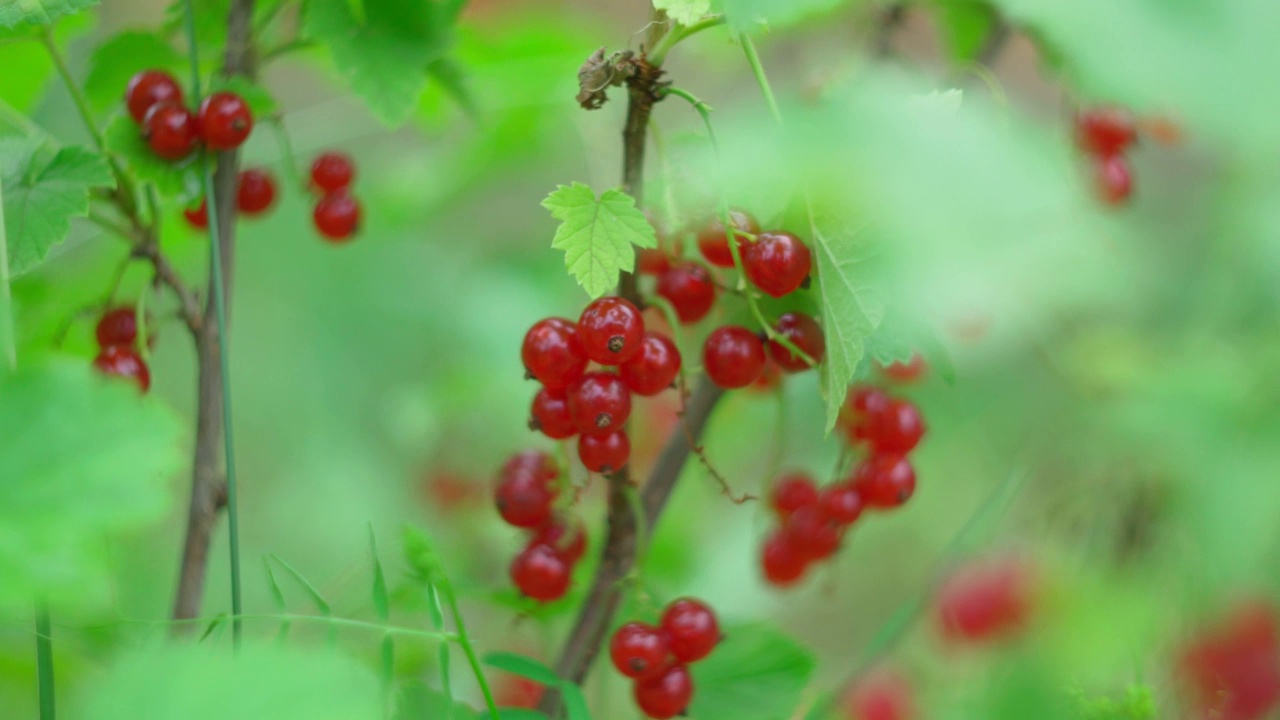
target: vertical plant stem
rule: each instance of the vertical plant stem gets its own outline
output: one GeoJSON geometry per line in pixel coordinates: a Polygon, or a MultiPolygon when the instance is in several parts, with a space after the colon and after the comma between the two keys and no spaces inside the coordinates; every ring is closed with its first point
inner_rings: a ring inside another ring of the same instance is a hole
{"type": "Polygon", "coordinates": [[[3,351],[6,363],[11,371],[16,370],[17,364],[15,331],[14,327],[10,271],[8,256],[8,247],[3,200],[3,188],[0,186],[0,347],[3,351]]]}
{"type": "Polygon", "coordinates": [[[446,603],[453,618],[458,642],[479,685],[488,710],[493,720],[500,720],[500,715],[491,689],[484,674],[481,663],[468,634],[462,614],[452,587],[446,584],[441,589],[446,603]]]}
{"type": "Polygon", "coordinates": [[[51,641],[51,622],[47,603],[42,599],[37,602],[36,613],[36,640],[39,704],[39,720],[55,720],[56,710],[53,658],[53,651],[51,641]]]}
{"type": "Polygon", "coordinates": [[[87,99],[72,76],[65,59],[58,49],[51,29],[46,29],[41,35],[41,40],[44,45],[65,85],[95,145],[100,151],[105,152],[105,145],[102,133],[98,127],[87,99]]]}
{"type": "Polygon", "coordinates": [[[744,52],[770,112],[780,128],[784,125],[782,115],[760,59],[753,42],[749,36],[743,35],[741,41],[744,52]]]}

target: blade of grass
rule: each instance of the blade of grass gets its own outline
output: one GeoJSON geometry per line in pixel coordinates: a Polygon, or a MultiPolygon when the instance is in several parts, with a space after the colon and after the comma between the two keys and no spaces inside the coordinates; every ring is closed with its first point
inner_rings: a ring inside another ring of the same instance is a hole
{"type": "Polygon", "coordinates": [[[36,630],[39,713],[40,720],[55,720],[56,710],[52,646],[51,641],[51,622],[47,602],[40,600],[36,609],[36,630]]]}

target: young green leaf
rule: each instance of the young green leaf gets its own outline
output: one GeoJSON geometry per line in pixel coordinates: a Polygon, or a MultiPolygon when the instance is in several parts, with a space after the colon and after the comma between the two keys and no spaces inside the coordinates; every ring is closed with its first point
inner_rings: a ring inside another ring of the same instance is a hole
{"type": "Polygon", "coordinates": [[[70,147],[54,150],[35,138],[0,138],[0,179],[3,183],[4,219],[8,242],[10,270],[14,277],[28,272],[44,260],[53,245],[65,239],[70,230],[70,218],[88,215],[91,188],[113,186],[113,178],[104,158],[84,148],[70,147]]]}
{"type": "Polygon", "coordinates": [[[161,195],[185,201],[193,200],[201,194],[201,180],[195,154],[179,162],[166,161],[154,154],[142,138],[138,125],[125,115],[119,115],[109,122],[104,133],[104,139],[108,152],[122,159],[130,172],[138,179],[153,184],[161,195]]]}
{"type": "Polygon", "coordinates": [[[566,252],[566,267],[592,298],[599,297],[616,285],[620,272],[634,271],[635,247],[654,248],[657,244],[655,231],[629,195],[615,189],[606,190],[598,199],[588,185],[576,182],[569,186],[560,186],[541,203],[560,221],[551,246],[566,252]]]}
{"type": "Polygon", "coordinates": [[[690,667],[696,690],[690,709],[692,716],[699,718],[733,718],[737,720],[773,720],[792,717],[816,664],[813,654],[785,635],[764,625],[729,627],[725,632],[727,639],[705,660],[690,667]]]}
{"type": "Polygon", "coordinates": [[[569,682],[563,682],[558,685],[566,710],[568,720],[590,720],[590,712],[582,689],[576,684],[569,682]]]}
{"type": "Polygon", "coordinates": [[[369,541],[374,570],[372,593],[373,604],[378,617],[385,623],[389,621],[390,613],[390,601],[384,574],[377,547],[376,538],[371,523],[368,528],[369,532],[369,541]]]}
{"type": "Polygon", "coordinates": [[[307,579],[296,569],[278,556],[273,554],[269,557],[284,569],[293,577],[309,596],[319,612],[325,616],[331,616],[332,612],[331,605],[307,579]]]}
{"type": "MultiPolygon", "coordinates": [[[[270,589],[274,603],[278,611],[283,614],[287,612],[288,608],[283,592],[279,585],[271,566],[268,556],[262,556],[263,564],[268,580],[270,589]]],[[[279,641],[283,642],[287,636],[291,626],[291,620],[282,620],[280,628],[277,636],[279,641]]]]}
{"type": "Polygon", "coordinates": [[[0,4],[0,28],[14,28],[20,25],[51,25],[59,18],[98,5],[99,0],[17,0],[0,4]]]}
{"type": "Polygon", "coordinates": [[[665,10],[670,17],[682,25],[690,25],[711,13],[711,0],[653,0],[653,7],[658,10],[665,10]]]}
{"type": "Polygon", "coordinates": [[[128,31],[115,36],[98,47],[90,58],[90,69],[84,84],[85,95],[96,110],[101,111],[122,104],[125,89],[131,77],[142,70],[153,69],[168,70],[176,74],[185,68],[186,59],[171,46],[168,41],[155,33],[138,31],[128,31]]]}
{"type": "Polygon", "coordinates": [[[554,671],[544,664],[530,657],[510,652],[494,652],[484,655],[483,662],[487,665],[523,677],[533,680],[547,686],[559,686],[561,681],[554,671]]]}

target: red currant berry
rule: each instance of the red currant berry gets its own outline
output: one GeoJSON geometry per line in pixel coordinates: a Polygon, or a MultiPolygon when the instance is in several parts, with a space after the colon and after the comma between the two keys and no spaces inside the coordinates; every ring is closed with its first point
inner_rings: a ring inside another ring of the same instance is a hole
{"type": "Polygon", "coordinates": [[[860,490],[853,483],[837,483],[823,489],[818,503],[824,516],[835,523],[847,526],[858,520],[863,510],[865,501],[860,490]]]}
{"type": "Polygon", "coordinates": [[[527,371],[547,388],[563,389],[582,377],[588,362],[579,342],[577,326],[567,319],[552,317],[536,322],[526,334],[521,349],[522,361],[527,371]]]}
{"type": "Polygon", "coordinates": [[[1028,569],[1014,559],[1002,558],[993,560],[979,561],[958,570],[944,582],[938,593],[936,607],[943,637],[954,642],[977,643],[990,641],[1016,633],[1024,627],[1030,615],[1032,589],[1028,569]]]}
{"type": "Polygon", "coordinates": [[[246,216],[255,216],[264,212],[272,206],[276,195],[276,185],[273,176],[264,169],[252,168],[241,171],[238,180],[237,203],[239,211],[246,216]]]}
{"type": "MultiPolygon", "coordinates": [[[[825,341],[821,328],[813,318],[805,314],[790,312],[780,316],[774,328],[811,359],[815,365],[820,363],[825,353],[825,341]]],[[[772,339],[769,343],[769,353],[774,362],[785,372],[793,373],[809,369],[810,365],[803,357],[794,354],[788,349],[772,339]]]]}
{"type": "Polygon", "coordinates": [[[792,547],[809,560],[817,560],[829,557],[839,549],[843,527],[831,519],[816,505],[801,507],[790,515],[783,526],[783,531],[792,547]]]}
{"type": "Polygon", "coordinates": [[[159,103],[169,103],[180,106],[183,102],[183,93],[175,78],[167,72],[159,70],[144,70],[132,76],[127,85],[125,99],[128,112],[135,122],[142,123],[151,108],[159,103]]]}
{"type": "Polygon", "coordinates": [[[801,287],[811,270],[811,254],[806,245],[795,235],[781,231],[760,233],[755,242],[745,244],[743,251],[744,271],[753,284],[772,297],[780,298],[801,287]]]}
{"type": "Polygon", "coordinates": [[[329,151],[319,155],[314,161],[310,169],[311,182],[317,188],[326,193],[347,188],[352,182],[355,172],[354,163],[348,155],[338,152],[329,151]]]}
{"type": "Polygon", "coordinates": [[[328,241],[337,244],[348,240],[359,230],[361,215],[361,207],[359,201],[345,190],[339,190],[324,195],[315,206],[313,213],[313,223],[319,233],[328,241]]]}
{"type": "Polygon", "coordinates": [[[914,493],[916,482],[914,470],[907,459],[899,455],[875,454],[862,463],[855,472],[852,481],[863,502],[869,507],[888,509],[899,507],[906,503],[914,493]]]}
{"type": "Polygon", "coordinates": [[[918,717],[910,684],[900,674],[879,668],[857,682],[849,691],[844,699],[844,704],[849,720],[914,720],[918,717]]]}
{"type": "Polygon", "coordinates": [[[667,271],[671,266],[671,259],[662,249],[640,249],[637,256],[636,267],[639,274],[658,276],[667,271]]]}
{"type": "Polygon", "coordinates": [[[671,263],[670,268],[657,277],[656,293],[670,302],[682,324],[689,324],[696,322],[706,316],[714,304],[716,297],[716,288],[707,268],[700,263],[691,261],[671,263]]]}
{"type": "Polygon", "coordinates": [[[541,602],[549,602],[563,597],[569,587],[571,579],[571,570],[570,563],[550,546],[539,544],[525,549],[513,559],[510,568],[510,576],[517,588],[526,596],[541,602]]]}
{"type": "Polygon", "coordinates": [[[573,421],[565,392],[561,389],[555,390],[543,387],[535,396],[532,402],[529,426],[531,430],[539,431],[551,439],[565,439],[577,434],[578,430],[573,421]]]}
{"type": "Polygon", "coordinates": [[[704,345],[704,369],[710,379],[719,387],[729,389],[745,387],[755,381],[764,370],[765,356],[763,345],[758,337],[745,328],[738,326],[726,326],[714,330],[707,338],[704,345]]]}
{"type": "Polygon", "coordinates": [[[646,333],[640,353],[619,367],[619,376],[631,391],[642,396],[650,396],[655,395],[671,387],[681,369],[681,357],[675,344],[667,337],[652,333],[646,333]]]}
{"type": "Polygon", "coordinates": [[[1100,157],[1109,157],[1121,153],[1136,140],[1137,134],[1133,117],[1124,109],[1103,107],[1082,112],[1077,115],[1075,122],[1076,143],[1080,149],[1100,157]]]}
{"type": "MultiPolygon", "coordinates": [[[[699,231],[697,239],[700,251],[706,260],[714,266],[729,268],[734,266],[732,254],[728,244],[729,238],[721,218],[717,216],[711,219],[705,228],[699,231]]],[[[754,235],[759,232],[759,225],[751,215],[739,209],[732,209],[729,213],[732,229],[754,235]]],[[[735,236],[741,251],[745,241],[739,236],[735,236]]]]}
{"type": "Polygon", "coordinates": [[[630,622],[618,628],[613,635],[610,644],[610,653],[613,664],[621,674],[627,677],[641,680],[655,676],[665,671],[669,665],[669,646],[667,633],[660,629],[640,622],[630,622]]]}
{"type": "Polygon", "coordinates": [[[132,347],[136,344],[138,333],[136,313],[133,307],[119,307],[108,311],[101,317],[95,329],[95,335],[100,348],[106,348],[112,346],[132,347]]]}
{"type": "Polygon", "coordinates": [[[535,452],[522,454],[510,459],[501,472],[499,482],[495,490],[495,498],[497,509],[505,521],[516,527],[535,528],[548,521],[551,516],[553,503],[559,491],[555,483],[558,472],[549,456],[535,452]]]}
{"type": "Polygon", "coordinates": [[[658,676],[636,682],[633,688],[634,698],[641,711],[654,720],[666,720],[684,713],[693,695],[693,683],[687,668],[682,665],[674,665],[658,676]]]}
{"type": "Polygon", "coordinates": [[[539,544],[551,547],[570,564],[576,564],[584,555],[586,548],[586,534],[581,522],[575,522],[570,525],[557,518],[539,527],[532,536],[527,546],[531,547],[539,544]]]}
{"type": "Polygon", "coordinates": [[[1100,158],[1095,161],[1095,186],[1098,197],[1104,203],[1111,206],[1117,206],[1126,202],[1132,194],[1133,182],[1131,170],[1127,159],[1122,155],[1115,155],[1107,157],[1100,158]]]}
{"type": "Polygon", "coordinates": [[[721,637],[716,617],[711,608],[696,599],[682,598],[669,603],[662,617],[661,627],[668,634],[671,654],[681,663],[687,663],[699,660],[709,655],[719,642],[721,637]]]}
{"type": "Polygon", "coordinates": [[[132,348],[121,346],[111,346],[102,349],[93,362],[93,366],[99,371],[107,375],[131,379],[136,382],[139,387],[144,393],[148,391],[150,386],[150,377],[149,370],[144,360],[132,348]]]}
{"type": "Polygon", "coordinates": [[[189,225],[197,229],[207,229],[208,225],[208,213],[206,200],[202,198],[198,206],[194,208],[187,208],[183,210],[183,214],[189,225]]]}
{"type": "Polygon", "coordinates": [[[1280,702],[1280,650],[1275,609],[1271,605],[1254,600],[1240,605],[1189,641],[1178,657],[1176,671],[1195,706],[1202,714],[1196,717],[1242,720],[1266,717],[1280,702]]]}
{"type": "Polygon", "coordinates": [[[770,506],[781,520],[784,520],[801,507],[818,504],[819,492],[813,478],[808,473],[800,472],[792,472],[778,479],[771,491],[769,500],[770,506]]]}
{"type": "Polygon", "coordinates": [[[609,474],[621,470],[628,462],[631,450],[629,439],[624,431],[620,430],[604,434],[580,435],[578,442],[578,451],[580,460],[588,471],[609,474]]]}
{"type": "Polygon", "coordinates": [[[143,135],[154,154],[163,159],[171,161],[181,160],[189,155],[196,149],[198,142],[197,123],[195,117],[183,106],[170,103],[161,103],[153,106],[147,113],[143,121],[143,135]]]}
{"type": "Polygon", "coordinates": [[[907,362],[897,361],[889,365],[880,367],[880,372],[886,377],[896,382],[905,384],[914,382],[922,378],[927,370],[927,365],[924,359],[919,353],[915,353],[907,362]]]}
{"type": "Polygon", "coordinates": [[[591,372],[568,388],[567,395],[569,409],[578,431],[584,434],[606,434],[623,428],[631,413],[631,393],[621,378],[614,373],[591,372]]]}
{"type": "Polygon", "coordinates": [[[856,444],[866,439],[868,427],[878,422],[877,418],[888,408],[891,399],[885,392],[870,386],[861,385],[851,388],[840,411],[839,424],[846,434],[849,444],[856,444]]]}
{"type": "Polygon", "coordinates": [[[751,390],[763,393],[768,392],[777,388],[781,385],[782,379],[782,371],[772,359],[767,358],[764,369],[760,376],[751,386],[751,390]]]}
{"type": "Polygon", "coordinates": [[[531,474],[546,481],[554,480],[559,477],[559,469],[554,458],[548,453],[538,450],[526,450],[515,454],[506,460],[499,474],[500,479],[506,479],[519,474],[531,474]]]}
{"type": "Polygon", "coordinates": [[[621,297],[609,296],[596,299],[584,309],[578,322],[579,340],[584,351],[589,359],[603,365],[618,365],[631,359],[640,352],[645,331],[642,315],[635,305],[621,297]]]}
{"type": "Polygon", "coordinates": [[[763,546],[761,556],[762,571],[767,582],[777,587],[786,587],[798,582],[806,573],[809,561],[806,554],[797,550],[786,533],[779,530],[768,537],[763,546]]]}
{"type": "Polygon", "coordinates": [[[206,97],[201,103],[198,116],[200,133],[207,147],[214,150],[231,150],[239,147],[249,136],[254,124],[253,115],[247,103],[238,95],[228,92],[215,92],[206,97]]]}
{"type": "Polygon", "coordinates": [[[864,433],[866,438],[878,453],[887,454],[906,454],[916,447],[927,430],[918,409],[907,400],[893,400],[880,412],[868,415],[864,433]]]}

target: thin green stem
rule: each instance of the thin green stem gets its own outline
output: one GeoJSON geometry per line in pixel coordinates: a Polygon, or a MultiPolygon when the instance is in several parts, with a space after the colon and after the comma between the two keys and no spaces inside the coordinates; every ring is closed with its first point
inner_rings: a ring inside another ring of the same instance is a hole
{"type": "Polygon", "coordinates": [[[295,39],[265,51],[259,59],[259,63],[264,64],[270,61],[290,53],[314,48],[318,46],[315,40],[308,39],[295,39]]]}
{"type": "Polygon", "coordinates": [[[194,618],[179,620],[146,620],[124,619],[111,623],[83,628],[87,630],[107,628],[122,624],[131,624],[157,626],[162,625],[166,626],[181,624],[193,625],[206,624],[221,620],[249,620],[301,622],[309,622],[355,628],[404,636],[435,640],[445,642],[455,642],[459,639],[456,633],[428,631],[414,628],[376,623],[339,617],[281,613],[283,614],[253,614],[229,615],[217,617],[194,618]]]}
{"type": "MultiPolygon", "coordinates": [[[[224,457],[226,480],[230,565],[231,600],[233,624],[233,646],[239,647],[242,631],[240,619],[242,614],[242,601],[236,471],[235,467],[230,376],[225,299],[218,209],[213,174],[206,151],[202,150],[198,156],[205,191],[210,238],[211,288],[216,317],[219,366],[221,378],[224,457]]],[[[191,91],[197,102],[202,96],[200,70],[193,0],[185,0],[186,33],[190,51],[191,91]]]]}
{"type": "Polygon", "coordinates": [[[104,230],[132,243],[138,240],[137,235],[134,231],[125,225],[111,218],[105,216],[91,209],[87,217],[88,220],[104,230]]]}
{"type": "Polygon", "coordinates": [[[55,720],[56,712],[51,622],[47,603],[43,600],[39,600],[36,610],[36,638],[39,705],[39,720],[55,720]]]}
{"type": "Polygon", "coordinates": [[[493,720],[501,720],[499,712],[491,689],[484,674],[480,660],[470,640],[455,594],[451,586],[444,586],[441,590],[453,619],[457,636],[456,640],[466,657],[484,697],[487,708],[493,720]]]}
{"type": "Polygon", "coordinates": [[[16,370],[17,366],[15,330],[13,316],[12,294],[10,284],[10,270],[8,256],[8,246],[3,203],[3,191],[0,187],[0,346],[3,350],[6,361],[11,371],[16,370]]]}
{"type": "Polygon", "coordinates": [[[784,125],[783,119],[779,107],[756,49],[752,40],[746,35],[742,35],[740,39],[746,57],[772,116],[781,129],[784,125]]]}
{"type": "Polygon", "coordinates": [[[65,85],[96,147],[105,154],[106,149],[102,133],[98,127],[87,99],[72,76],[69,68],[64,58],[58,48],[51,29],[46,29],[41,36],[41,40],[44,45],[65,85]]]}
{"type": "Polygon", "coordinates": [[[305,182],[299,170],[291,140],[280,115],[273,115],[266,119],[271,127],[278,146],[282,155],[282,160],[285,166],[285,170],[296,187],[305,187],[305,182]]]}
{"type": "Polygon", "coordinates": [[[704,30],[724,24],[725,20],[724,15],[714,15],[687,26],[680,26],[676,31],[667,33],[655,46],[648,55],[650,63],[659,67],[663,62],[667,53],[681,41],[704,30]]]}

